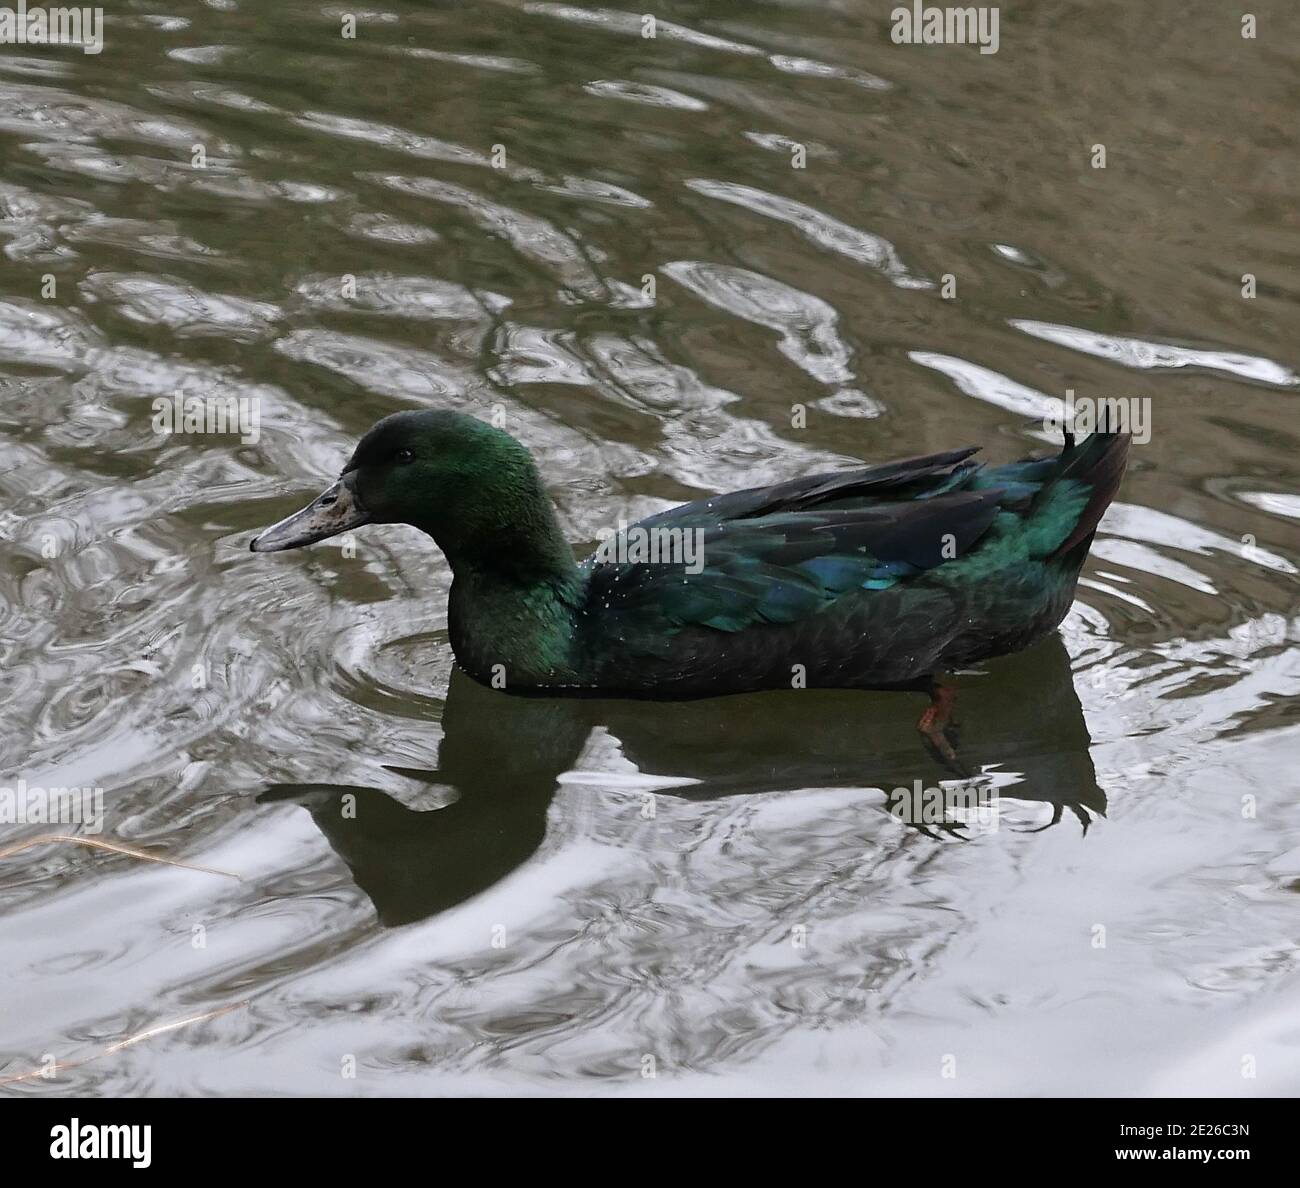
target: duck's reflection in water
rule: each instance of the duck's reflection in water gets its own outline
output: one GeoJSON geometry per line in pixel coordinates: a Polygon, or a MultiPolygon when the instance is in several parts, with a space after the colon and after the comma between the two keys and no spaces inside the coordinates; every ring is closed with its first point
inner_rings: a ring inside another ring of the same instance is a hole
{"type": "MultiPolygon", "coordinates": [[[[293,801],[305,807],[387,925],[410,923],[455,905],[495,884],[523,864],[541,845],[558,777],[573,768],[594,728],[603,726],[641,774],[699,781],[658,793],[700,799],[807,788],[932,786],[949,776],[926,755],[915,732],[916,696],[896,693],[794,691],[676,703],[518,698],[486,689],[455,671],[448,689],[437,771],[387,768],[412,780],[446,787],[458,798],[440,809],[415,812],[378,789],[334,784],[272,785],[258,801],[293,801]]],[[[990,675],[961,679],[962,750],[967,761],[986,770],[1020,775],[1001,795],[1052,805],[1050,825],[1068,811],[1084,825],[1105,810],[1105,794],[1096,783],[1088,734],[1065,646],[1055,637],[1024,653],[997,661],[990,675]]]]}

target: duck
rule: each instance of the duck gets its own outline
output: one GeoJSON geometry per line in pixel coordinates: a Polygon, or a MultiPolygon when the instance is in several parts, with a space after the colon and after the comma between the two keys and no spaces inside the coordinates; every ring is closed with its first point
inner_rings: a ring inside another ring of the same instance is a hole
{"type": "Polygon", "coordinates": [[[582,561],[574,556],[531,452],[501,427],[457,410],[422,409],[387,415],[364,434],[338,478],[305,507],[254,536],[249,547],[259,554],[300,548],[370,524],[407,524],[433,538],[453,573],[447,608],[448,635],[457,666],[482,685],[522,696],[689,699],[787,689],[847,689],[921,692],[930,698],[917,726],[931,753],[952,769],[969,774],[956,751],[954,672],[1028,647],[1054,632],[1070,609],[1084,560],[1126,469],[1131,436],[1102,422],[1081,442],[1067,429],[1060,452],[995,466],[979,462],[974,446],[806,476],[687,502],[625,526],[582,561]]]}

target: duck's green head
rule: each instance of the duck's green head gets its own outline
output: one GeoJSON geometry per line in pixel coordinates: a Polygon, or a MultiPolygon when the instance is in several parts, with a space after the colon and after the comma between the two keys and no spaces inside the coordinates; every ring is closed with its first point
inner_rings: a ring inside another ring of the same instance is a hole
{"type": "MultiPolygon", "coordinates": [[[[490,562],[495,568],[535,568],[540,554],[555,554],[558,534],[552,509],[531,454],[510,435],[477,418],[449,411],[419,411],[394,414],[376,423],[361,440],[338,480],[306,507],[260,533],[249,545],[257,553],[302,547],[369,523],[406,523],[427,532],[440,545],[455,569],[459,563],[490,562]]],[[[572,565],[572,555],[559,537],[559,555],[549,559],[572,565]]]]}

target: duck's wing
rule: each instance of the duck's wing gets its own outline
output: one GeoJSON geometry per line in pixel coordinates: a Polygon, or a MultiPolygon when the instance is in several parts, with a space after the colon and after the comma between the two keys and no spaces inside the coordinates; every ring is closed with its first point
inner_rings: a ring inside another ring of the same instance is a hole
{"type": "Polygon", "coordinates": [[[643,526],[682,523],[702,515],[719,521],[746,519],[782,512],[801,511],[817,507],[860,506],[873,501],[917,498],[955,488],[981,467],[968,460],[980,447],[966,448],[853,469],[808,475],[777,484],[735,491],[679,505],[639,522],[643,526]]]}
{"type": "MultiPolygon", "coordinates": [[[[1129,438],[1105,427],[1078,445],[1070,437],[1057,457],[1036,457],[989,469],[968,460],[974,450],[958,450],[849,471],[811,476],[781,484],[695,501],[645,519],[606,543],[585,563],[584,613],[593,637],[616,640],[624,649],[652,655],[667,650],[675,633],[692,625],[731,633],[762,623],[792,623],[818,612],[850,593],[890,589],[980,548],[990,551],[992,567],[1017,573],[1029,559],[1055,564],[1072,583],[1100,518],[1122,477],[1129,438]]],[[[919,590],[912,604],[926,614],[931,601],[919,590]]]]}
{"type": "Polygon", "coordinates": [[[999,511],[1001,488],[958,491],[910,499],[864,501],[855,489],[856,507],[818,495],[814,507],[719,520],[718,501],[704,501],[640,522],[606,543],[586,563],[585,608],[601,634],[648,653],[658,651],[684,626],[701,626],[731,633],[759,623],[790,623],[813,614],[853,590],[881,590],[966,553],[983,536],[999,511]]]}

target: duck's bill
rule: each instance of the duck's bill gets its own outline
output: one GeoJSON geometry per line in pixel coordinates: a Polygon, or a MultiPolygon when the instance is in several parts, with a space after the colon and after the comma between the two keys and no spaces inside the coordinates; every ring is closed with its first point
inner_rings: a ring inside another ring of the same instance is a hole
{"type": "Polygon", "coordinates": [[[266,529],[251,541],[250,549],[255,552],[281,551],[301,547],[339,534],[371,521],[354,488],[355,474],[349,474],[334,483],[306,507],[266,529]]]}

